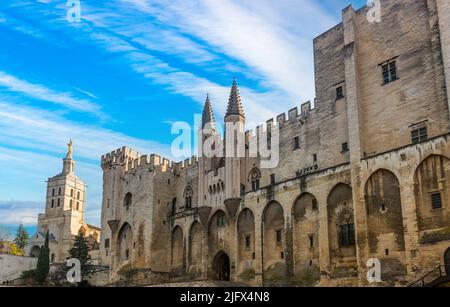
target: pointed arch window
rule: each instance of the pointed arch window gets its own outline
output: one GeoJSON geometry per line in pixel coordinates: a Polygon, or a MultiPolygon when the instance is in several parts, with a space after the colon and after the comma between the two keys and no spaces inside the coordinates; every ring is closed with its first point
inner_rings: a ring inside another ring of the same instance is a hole
{"type": "Polygon", "coordinates": [[[188,209],[192,208],[192,201],[193,191],[191,187],[189,186],[185,188],[184,194],[185,204],[185,208],[188,209]]]}
{"type": "Polygon", "coordinates": [[[124,200],[124,206],[126,209],[128,211],[132,204],[132,195],[131,193],[127,193],[124,200]]]}
{"type": "Polygon", "coordinates": [[[252,191],[256,192],[255,191],[259,190],[260,186],[261,173],[259,169],[257,168],[253,168],[250,173],[249,176],[248,181],[251,181],[252,191]]]}

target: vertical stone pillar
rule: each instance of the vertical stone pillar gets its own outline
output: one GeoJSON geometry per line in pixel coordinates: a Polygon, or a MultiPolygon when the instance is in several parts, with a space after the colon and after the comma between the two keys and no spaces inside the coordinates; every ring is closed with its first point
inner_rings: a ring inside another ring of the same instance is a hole
{"type": "Polygon", "coordinates": [[[447,92],[447,99],[450,111],[450,48],[450,1],[446,0],[436,0],[438,14],[440,33],[440,39],[441,43],[443,60],[447,92]]]}
{"type": "Polygon", "coordinates": [[[367,228],[365,207],[364,200],[364,183],[361,182],[361,169],[360,167],[363,149],[363,141],[361,138],[361,130],[362,126],[360,107],[360,93],[358,65],[358,56],[357,47],[358,45],[355,12],[351,5],[343,10],[344,40],[344,51],[345,76],[347,99],[349,144],[350,154],[351,181],[353,200],[357,250],[358,272],[360,284],[366,283],[366,262],[368,258],[368,251],[367,228]]]}
{"type": "Polygon", "coordinates": [[[257,214],[258,213],[254,212],[255,216],[255,276],[255,281],[256,285],[261,286],[263,285],[263,276],[264,272],[263,265],[263,250],[262,227],[262,220],[261,213],[257,214]]]}
{"type": "Polygon", "coordinates": [[[330,250],[329,243],[328,220],[328,210],[326,185],[325,187],[320,193],[316,193],[315,195],[318,202],[319,210],[319,262],[321,274],[321,280],[329,278],[330,268],[330,250]]]}
{"type": "Polygon", "coordinates": [[[403,218],[403,226],[405,231],[404,235],[405,243],[405,254],[406,266],[408,275],[414,275],[414,269],[416,266],[415,258],[413,256],[415,252],[419,246],[419,235],[417,219],[416,203],[414,193],[414,185],[413,181],[408,179],[409,180],[401,181],[400,188],[401,199],[403,218]]]}

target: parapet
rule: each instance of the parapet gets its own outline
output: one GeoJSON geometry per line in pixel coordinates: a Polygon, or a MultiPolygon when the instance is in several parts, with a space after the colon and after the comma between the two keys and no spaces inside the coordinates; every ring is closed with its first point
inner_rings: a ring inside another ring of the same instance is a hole
{"type": "Polygon", "coordinates": [[[127,163],[131,160],[138,158],[141,154],[134,150],[125,146],[116,150],[106,154],[101,157],[101,164],[102,168],[109,167],[115,165],[123,165],[127,163]]]}

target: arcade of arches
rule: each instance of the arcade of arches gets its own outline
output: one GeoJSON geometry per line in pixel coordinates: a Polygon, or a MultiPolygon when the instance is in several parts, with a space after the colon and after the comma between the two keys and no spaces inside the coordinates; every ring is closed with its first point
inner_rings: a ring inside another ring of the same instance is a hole
{"type": "MultiPolygon", "coordinates": [[[[355,276],[357,272],[357,257],[358,239],[352,186],[345,183],[338,183],[327,192],[326,204],[321,204],[312,192],[299,193],[292,204],[282,204],[277,201],[272,201],[257,209],[261,217],[256,219],[255,207],[243,207],[233,218],[225,209],[212,212],[205,227],[198,219],[185,228],[176,225],[172,233],[172,241],[171,264],[174,271],[182,270],[202,274],[207,266],[208,276],[213,279],[228,280],[240,280],[244,272],[262,272],[263,279],[284,279],[289,272],[290,265],[293,273],[313,267],[318,268],[324,265],[321,257],[323,234],[327,236],[329,262],[326,268],[331,277],[355,276]],[[322,216],[326,216],[327,232],[321,231],[322,216]],[[346,271],[347,275],[339,276],[338,271],[346,271]]],[[[382,276],[392,278],[404,276],[407,272],[407,261],[404,220],[405,216],[402,198],[401,184],[397,175],[388,169],[378,169],[368,176],[362,187],[364,199],[363,208],[367,225],[365,231],[367,239],[367,257],[380,259],[384,265],[382,269],[382,276]]],[[[449,212],[443,210],[450,200],[449,160],[442,156],[430,156],[421,162],[415,170],[412,188],[416,205],[417,221],[421,240],[431,240],[426,231],[444,229],[448,229],[450,222],[449,212]]],[[[131,244],[126,240],[129,229],[124,226],[119,237],[125,242],[121,248],[121,258],[126,258],[126,250],[131,244]]],[[[445,258],[450,263],[450,251],[445,258]]],[[[437,241],[446,239],[432,237],[437,241]]]]}

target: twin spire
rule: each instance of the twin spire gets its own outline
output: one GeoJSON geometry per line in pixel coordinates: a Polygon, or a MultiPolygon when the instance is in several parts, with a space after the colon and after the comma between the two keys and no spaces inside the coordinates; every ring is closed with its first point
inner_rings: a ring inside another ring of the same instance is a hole
{"type": "MultiPolygon", "coordinates": [[[[244,110],[242,104],[237,84],[236,79],[233,79],[233,81],[229,97],[227,111],[225,117],[226,118],[231,115],[237,115],[245,118],[244,110]]],[[[215,122],[212,106],[209,95],[208,93],[205,103],[203,111],[202,120],[202,128],[204,128],[206,124],[210,123],[210,127],[214,132],[216,131],[215,122]]]]}

